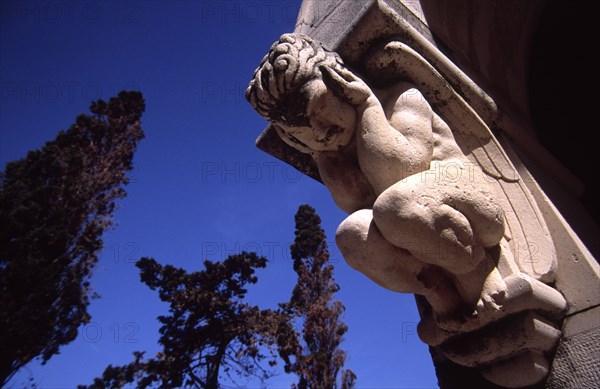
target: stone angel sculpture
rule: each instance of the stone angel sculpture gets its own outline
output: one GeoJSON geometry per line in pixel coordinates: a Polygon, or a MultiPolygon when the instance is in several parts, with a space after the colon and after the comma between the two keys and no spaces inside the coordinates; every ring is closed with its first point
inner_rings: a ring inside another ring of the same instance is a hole
{"type": "Polygon", "coordinates": [[[294,148],[313,157],[321,178],[337,205],[350,215],[337,228],[336,241],[346,261],[378,284],[393,291],[413,293],[424,296],[432,309],[432,314],[422,318],[418,334],[428,344],[441,347],[450,359],[465,366],[497,366],[488,372],[488,376],[501,376],[503,371],[496,362],[517,355],[547,364],[544,355],[555,347],[560,333],[554,325],[548,325],[549,341],[526,351],[521,344],[494,350],[494,334],[487,334],[488,350],[469,351],[453,345],[457,338],[467,336],[481,337],[489,324],[518,313],[541,312],[555,322],[562,318],[566,303],[560,293],[546,284],[552,283],[556,260],[552,242],[543,218],[523,182],[491,131],[427,61],[403,43],[392,41],[375,46],[363,62],[367,79],[386,80],[375,88],[345,66],[341,58],[309,37],[299,34],[285,34],[273,45],[257,70],[245,96],[261,116],[269,120],[283,141],[294,148]]]}

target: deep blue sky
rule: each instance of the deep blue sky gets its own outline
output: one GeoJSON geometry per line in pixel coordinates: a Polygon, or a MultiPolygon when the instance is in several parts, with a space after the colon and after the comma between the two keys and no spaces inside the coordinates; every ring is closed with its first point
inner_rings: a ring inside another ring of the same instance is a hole
{"type": "MultiPolygon", "coordinates": [[[[134,262],[143,255],[193,271],[201,268],[202,259],[219,260],[241,250],[254,250],[270,259],[267,269],[259,272],[259,283],[250,289],[249,301],[266,308],[288,299],[295,282],[288,249],[294,235],[294,215],[299,205],[307,202],[317,209],[328,237],[336,279],[342,288],[336,297],[346,305],[345,321],[350,328],[341,347],[349,353],[346,365],[358,375],[358,388],[430,388],[438,386],[428,352],[416,335],[417,314],[413,297],[385,291],[352,269],[344,262],[333,241],[335,229],[345,216],[335,205],[323,186],[255,148],[254,141],[266,124],[244,100],[243,92],[261,58],[281,34],[292,31],[301,1],[80,1],[0,1],[0,166],[53,139],[59,130],[68,128],[78,113],[87,112],[91,100],[110,97],[122,89],[141,89],[148,105],[142,121],[146,136],[136,152],[132,181],[116,215],[117,226],[105,235],[105,247],[91,281],[100,297],[89,306],[93,322],[80,329],[79,337],[41,368],[36,362],[24,368],[11,384],[15,389],[32,377],[40,388],[70,388],[91,382],[109,364],[126,364],[135,350],[156,353],[159,326],[156,317],[167,312],[157,295],[141,283],[134,262]]],[[[296,377],[281,373],[267,382],[266,387],[289,387],[296,377]]]]}

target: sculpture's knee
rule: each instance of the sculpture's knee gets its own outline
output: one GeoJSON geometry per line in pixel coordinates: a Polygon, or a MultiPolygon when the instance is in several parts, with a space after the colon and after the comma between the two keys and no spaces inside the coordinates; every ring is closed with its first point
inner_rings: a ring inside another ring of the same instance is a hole
{"type": "Polygon", "coordinates": [[[373,206],[373,218],[376,224],[384,236],[391,242],[399,247],[403,247],[415,238],[419,236],[424,217],[423,210],[415,199],[415,195],[411,189],[400,186],[393,186],[384,192],[378,197],[373,206]]]}
{"type": "Polygon", "coordinates": [[[355,212],[343,221],[338,227],[336,233],[336,243],[345,260],[353,268],[360,270],[363,260],[360,254],[365,250],[367,243],[369,228],[373,219],[371,210],[364,209],[355,212]]]}

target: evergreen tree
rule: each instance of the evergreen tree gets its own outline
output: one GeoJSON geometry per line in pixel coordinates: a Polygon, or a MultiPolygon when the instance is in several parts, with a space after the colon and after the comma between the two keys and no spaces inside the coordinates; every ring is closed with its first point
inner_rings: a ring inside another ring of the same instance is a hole
{"type": "Polygon", "coordinates": [[[208,389],[216,389],[225,375],[233,381],[240,377],[254,376],[264,381],[271,373],[261,365],[268,359],[268,365],[275,365],[274,359],[264,353],[275,341],[274,334],[282,315],[270,310],[263,310],[245,303],[246,285],[256,283],[255,269],[265,268],[267,260],[252,253],[243,253],[231,256],[219,263],[204,261],[205,270],[190,273],[169,265],[160,265],[153,259],[143,258],[136,264],[141,270],[141,280],[153,290],[158,290],[160,299],[170,304],[169,315],[157,318],[162,324],[159,342],[164,349],[153,358],[143,362],[143,353],[134,353],[135,359],[130,365],[116,367],[108,366],[100,378],[96,378],[92,385],[79,387],[91,389],[118,388],[135,381],[138,388],[145,388],[149,386],[162,388],[189,387],[208,389]]]}
{"type": "MultiPolygon", "coordinates": [[[[288,323],[280,323],[278,335],[279,353],[285,363],[286,372],[298,374],[299,381],[296,387],[300,389],[332,389],[338,387],[337,380],[346,358],[345,352],[338,348],[347,329],[341,318],[345,308],[341,302],[333,300],[333,295],[340,289],[333,277],[333,267],[329,262],[329,254],[324,232],[320,224],[321,220],[312,207],[308,205],[301,205],[295,216],[296,229],[294,242],[291,247],[293,267],[298,276],[298,280],[289,303],[282,306],[289,317],[288,323]],[[301,336],[295,329],[294,324],[298,320],[302,326],[301,336]]],[[[340,379],[342,388],[353,388],[356,377],[352,370],[344,370],[340,379]]]]}
{"type": "Polygon", "coordinates": [[[79,326],[88,322],[90,318],[87,309],[91,295],[89,277],[102,247],[102,234],[110,226],[116,200],[127,195],[122,186],[128,182],[127,174],[132,168],[132,160],[137,144],[143,137],[140,120],[146,105],[140,92],[122,92],[107,102],[99,100],[91,104],[92,115],[80,115],[67,131],[61,131],[55,140],[46,143],[40,150],[30,151],[25,158],[8,163],[0,181],[0,307],[0,386],[7,382],[14,373],[34,358],[41,357],[43,364],[59,352],[59,348],[75,339],[79,326]]]}

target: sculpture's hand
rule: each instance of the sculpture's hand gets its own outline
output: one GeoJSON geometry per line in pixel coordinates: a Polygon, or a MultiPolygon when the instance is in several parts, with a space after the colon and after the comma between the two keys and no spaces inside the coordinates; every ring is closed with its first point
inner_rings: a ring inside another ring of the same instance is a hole
{"type": "Polygon", "coordinates": [[[324,81],[328,87],[332,88],[338,95],[346,97],[347,101],[354,106],[361,106],[373,93],[366,83],[351,72],[344,68],[334,69],[324,65],[321,69],[324,81]]]}

